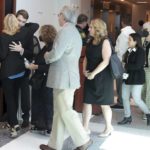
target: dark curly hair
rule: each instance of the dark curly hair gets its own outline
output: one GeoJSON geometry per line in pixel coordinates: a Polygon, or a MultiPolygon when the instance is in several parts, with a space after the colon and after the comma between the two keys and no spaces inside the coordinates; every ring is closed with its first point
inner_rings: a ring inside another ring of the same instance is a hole
{"type": "Polygon", "coordinates": [[[57,32],[54,26],[50,25],[43,25],[42,27],[41,25],[40,34],[40,38],[41,38],[43,42],[48,43],[49,43],[53,42],[57,34],[57,32]]]}

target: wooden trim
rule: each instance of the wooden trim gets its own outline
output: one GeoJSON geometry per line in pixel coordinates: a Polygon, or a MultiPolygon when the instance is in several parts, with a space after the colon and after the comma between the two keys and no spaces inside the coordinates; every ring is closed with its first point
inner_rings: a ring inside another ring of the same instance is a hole
{"type": "Polygon", "coordinates": [[[5,0],[0,0],[0,33],[1,33],[3,25],[3,21],[5,14],[5,0]]]}
{"type": "Polygon", "coordinates": [[[16,11],[16,0],[13,0],[13,12],[15,15],[16,11]]]}

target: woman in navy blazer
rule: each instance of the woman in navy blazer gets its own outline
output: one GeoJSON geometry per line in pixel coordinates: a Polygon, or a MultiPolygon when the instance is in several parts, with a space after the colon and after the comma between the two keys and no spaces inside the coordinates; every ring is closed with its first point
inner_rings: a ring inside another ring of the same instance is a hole
{"type": "Polygon", "coordinates": [[[132,121],[131,113],[130,108],[130,94],[131,94],[137,106],[146,114],[147,118],[147,125],[150,125],[150,111],[146,105],[141,98],[141,93],[143,85],[145,81],[145,74],[144,70],[145,58],[145,52],[143,48],[142,49],[142,44],[140,35],[136,33],[133,33],[129,35],[129,38],[128,43],[129,47],[125,55],[125,67],[126,73],[123,74],[124,83],[123,84],[122,91],[122,95],[124,110],[124,114],[125,116],[123,120],[117,123],[121,125],[125,124],[133,122],[132,121]]]}

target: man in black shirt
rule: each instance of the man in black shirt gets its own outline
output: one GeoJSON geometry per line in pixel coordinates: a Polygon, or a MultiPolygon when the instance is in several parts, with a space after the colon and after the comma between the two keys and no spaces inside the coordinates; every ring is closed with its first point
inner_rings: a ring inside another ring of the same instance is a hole
{"type": "Polygon", "coordinates": [[[82,14],[80,14],[77,19],[77,25],[76,26],[80,34],[82,39],[83,45],[84,47],[86,45],[87,41],[88,37],[87,39],[88,35],[88,23],[87,25],[88,17],[86,15],[82,14]]]}
{"type": "MultiPolygon", "coordinates": [[[[27,21],[29,17],[28,12],[25,10],[19,10],[16,14],[16,16],[19,22],[20,30],[24,29],[22,28],[26,28],[30,27],[31,28],[29,36],[26,40],[25,45],[23,48],[23,51],[21,52],[23,55],[27,60],[32,61],[33,57],[33,36],[35,32],[36,32],[39,27],[40,26],[36,23],[27,23],[27,21]]],[[[30,98],[29,81],[29,77],[30,71],[28,70],[27,69],[24,76],[24,80],[23,78],[20,89],[21,93],[21,107],[23,115],[22,114],[23,122],[21,127],[24,128],[29,126],[29,120],[30,102],[30,98]]],[[[13,48],[12,49],[17,51],[19,45],[20,47],[21,45],[14,44],[13,48]]]]}

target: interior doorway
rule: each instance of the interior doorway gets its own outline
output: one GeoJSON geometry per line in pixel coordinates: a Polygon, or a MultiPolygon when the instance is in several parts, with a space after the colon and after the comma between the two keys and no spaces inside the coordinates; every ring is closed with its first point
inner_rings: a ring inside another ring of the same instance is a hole
{"type": "Polygon", "coordinates": [[[15,13],[16,9],[16,0],[0,0],[0,33],[2,31],[3,21],[5,15],[9,13],[15,13]]]}

